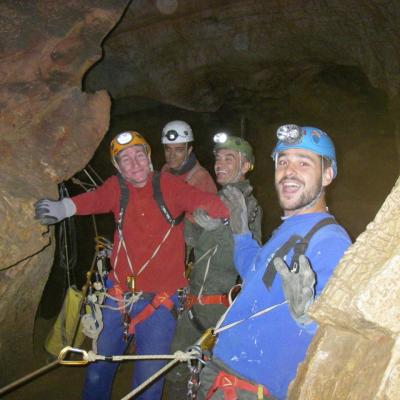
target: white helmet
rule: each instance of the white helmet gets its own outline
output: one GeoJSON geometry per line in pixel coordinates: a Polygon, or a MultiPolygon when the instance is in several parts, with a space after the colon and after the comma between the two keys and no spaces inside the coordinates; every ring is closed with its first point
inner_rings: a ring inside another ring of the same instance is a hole
{"type": "Polygon", "coordinates": [[[185,143],[192,142],[194,139],[192,129],[189,124],[183,121],[179,120],[175,120],[170,122],[165,125],[162,131],[162,139],[161,137],[162,144],[166,144],[185,143]]]}

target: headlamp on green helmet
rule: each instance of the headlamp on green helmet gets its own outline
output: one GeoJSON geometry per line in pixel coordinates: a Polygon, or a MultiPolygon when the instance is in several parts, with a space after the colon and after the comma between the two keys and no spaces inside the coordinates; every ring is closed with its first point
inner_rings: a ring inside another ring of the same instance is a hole
{"type": "Polygon", "coordinates": [[[221,149],[228,149],[236,151],[240,153],[245,156],[250,163],[250,171],[254,168],[255,159],[252,148],[248,141],[242,138],[236,136],[232,136],[225,132],[219,132],[214,135],[213,139],[214,143],[214,153],[221,149]]]}

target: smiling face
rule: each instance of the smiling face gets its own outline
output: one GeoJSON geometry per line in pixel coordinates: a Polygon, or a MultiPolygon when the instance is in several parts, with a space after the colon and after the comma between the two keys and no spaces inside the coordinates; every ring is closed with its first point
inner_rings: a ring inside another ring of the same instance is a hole
{"type": "Polygon", "coordinates": [[[135,186],[137,187],[141,187],[145,186],[148,177],[150,172],[150,161],[148,156],[143,146],[144,145],[135,145],[122,150],[117,156],[117,162],[121,173],[124,178],[135,186]]]}
{"type": "Polygon", "coordinates": [[[179,170],[179,169],[190,154],[192,150],[192,146],[188,145],[188,143],[177,143],[175,144],[165,144],[164,147],[165,158],[168,168],[175,170],[179,170]]]}
{"type": "Polygon", "coordinates": [[[331,166],[325,168],[322,164],[322,157],[310,151],[302,149],[290,149],[281,152],[277,156],[275,174],[275,185],[279,200],[280,205],[284,212],[285,216],[315,212],[325,212],[326,206],[323,188],[329,184],[333,178],[333,171],[331,166]]]}
{"type": "Polygon", "coordinates": [[[244,179],[246,174],[250,167],[249,161],[237,151],[229,149],[220,149],[216,151],[215,159],[215,163],[214,168],[216,175],[217,182],[221,185],[226,185],[230,183],[234,183],[244,179]]]}

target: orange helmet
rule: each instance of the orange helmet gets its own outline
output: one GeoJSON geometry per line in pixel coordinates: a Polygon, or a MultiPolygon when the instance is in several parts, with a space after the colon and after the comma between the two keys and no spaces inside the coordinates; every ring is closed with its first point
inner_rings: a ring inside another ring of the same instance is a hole
{"type": "Polygon", "coordinates": [[[118,165],[116,159],[117,154],[126,148],[136,145],[143,145],[144,148],[150,160],[151,150],[150,146],[147,142],[142,135],[135,131],[125,131],[116,135],[111,142],[110,146],[111,160],[114,165],[118,170],[118,165]]]}

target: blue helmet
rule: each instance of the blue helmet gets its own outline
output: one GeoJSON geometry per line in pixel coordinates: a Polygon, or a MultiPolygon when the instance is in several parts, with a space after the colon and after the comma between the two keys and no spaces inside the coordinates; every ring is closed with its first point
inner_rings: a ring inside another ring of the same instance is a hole
{"type": "Polygon", "coordinates": [[[284,125],[278,128],[277,133],[278,141],[271,155],[274,160],[278,153],[290,149],[305,149],[317,154],[330,160],[332,164],[334,175],[335,178],[337,174],[337,168],[335,148],[333,142],[325,132],[318,128],[306,126],[306,128],[291,124],[287,125],[284,125]]]}

